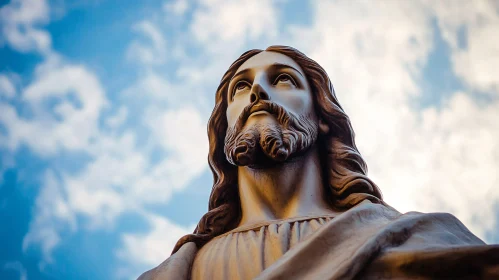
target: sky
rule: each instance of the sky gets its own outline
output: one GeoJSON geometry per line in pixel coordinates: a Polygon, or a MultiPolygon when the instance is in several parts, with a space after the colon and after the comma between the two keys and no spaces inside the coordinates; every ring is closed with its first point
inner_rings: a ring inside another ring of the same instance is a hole
{"type": "Polygon", "coordinates": [[[369,175],[382,191],[386,202],[402,212],[450,212],[486,243],[499,243],[499,2],[455,0],[441,1],[313,1],[287,0],[263,1],[222,0],[121,1],[10,0],[0,2],[0,279],[134,279],[167,258],[177,240],[194,229],[200,218],[207,210],[212,178],[207,162],[208,144],[205,125],[213,108],[216,87],[226,69],[244,51],[276,44],[293,46],[315,60],[326,69],[334,85],[339,101],[351,119],[358,147],[369,167],[369,175]]]}

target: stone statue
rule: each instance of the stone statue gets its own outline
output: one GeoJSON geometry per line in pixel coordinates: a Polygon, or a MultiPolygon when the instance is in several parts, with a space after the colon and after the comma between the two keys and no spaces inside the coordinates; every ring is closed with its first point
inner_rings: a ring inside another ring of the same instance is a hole
{"type": "Polygon", "coordinates": [[[486,244],[474,235],[453,215],[442,213],[425,214],[416,212],[402,214],[385,203],[376,184],[367,177],[367,167],[355,144],[351,123],[339,103],[331,83],[324,69],[314,61],[292,47],[272,46],[263,51],[251,50],[241,55],[229,68],[222,79],[216,93],[216,104],[208,124],[209,144],[209,163],[215,180],[209,201],[209,211],[202,217],[193,234],[186,235],[178,241],[171,256],[157,267],[143,274],[139,279],[392,279],[432,279],[436,278],[457,279],[499,279],[499,246],[486,244]]]}

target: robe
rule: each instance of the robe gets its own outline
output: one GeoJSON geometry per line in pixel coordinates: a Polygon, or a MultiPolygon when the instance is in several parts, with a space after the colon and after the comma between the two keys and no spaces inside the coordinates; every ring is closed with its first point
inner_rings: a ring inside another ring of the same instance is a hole
{"type": "Polygon", "coordinates": [[[417,212],[402,214],[390,207],[365,201],[337,216],[303,217],[276,221],[238,228],[215,238],[198,250],[195,244],[191,242],[183,245],[178,251],[157,267],[140,276],[139,280],[186,279],[395,279],[499,279],[499,245],[487,245],[473,234],[455,217],[446,213],[435,213],[425,214],[417,212]]]}

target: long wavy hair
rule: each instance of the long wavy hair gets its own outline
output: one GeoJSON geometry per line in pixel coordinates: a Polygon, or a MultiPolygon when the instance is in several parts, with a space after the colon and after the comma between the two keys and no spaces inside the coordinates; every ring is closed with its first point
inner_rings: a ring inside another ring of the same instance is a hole
{"type": "MultiPolygon", "coordinates": [[[[316,62],[294,48],[286,46],[270,46],[265,51],[281,53],[291,58],[301,66],[311,87],[315,109],[319,118],[330,127],[327,135],[320,135],[317,142],[321,159],[322,172],[326,181],[325,199],[333,210],[345,211],[366,199],[376,203],[384,203],[379,189],[367,176],[367,166],[355,145],[354,132],[349,119],[340,105],[336,96],[331,82],[325,70],[316,62]]],[[[237,166],[230,164],[227,160],[224,152],[225,138],[228,126],[226,115],[226,110],[228,105],[227,94],[229,82],[241,65],[251,57],[263,51],[257,49],[244,52],[229,68],[221,80],[216,93],[215,106],[208,123],[209,151],[208,161],[214,177],[213,186],[209,201],[209,210],[201,219],[193,233],[183,237],[177,242],[172,254],[176,252],[182,245],[188,242],[195,242],[198,249],[215,237],[233,229],[239,224],[242,215],[237,183],[238,172],[237,166]]]]}

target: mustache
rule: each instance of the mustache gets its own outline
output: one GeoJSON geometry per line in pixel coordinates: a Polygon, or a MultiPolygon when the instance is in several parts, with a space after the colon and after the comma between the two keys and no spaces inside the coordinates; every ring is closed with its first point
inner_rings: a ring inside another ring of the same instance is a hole
{"type": "Polygon", "coordinates": [[[261,111],[265,111],[269,113],[274,116],[281,125],[285,126],[289,126],[289,121],[293,118],[287,110],[283,107],[271,101],[263,100],[251,104],[247,106],[243,109],[234,125],[234,129],[238,131],[242,128],[248,119],[250,115],[256,112],[261,111]]]}
{"type": "Polygon", "coordinates": [[[295,116],[292,112],[288,112],[284,107],[280,105],[267,100],[261,100],[245,107],[240,114],[234,125],[227,128],[227,132],[225,136],[225,141],[224,152],[229,163],[242,166],[251,164],[258,160],[260,148],[264,155],[278,162],[284,162],[290,155],[304,150],[311,146],[317,138],[318,132],[318,126],[313,117],[309,115],[301,115],[295,116]],[[254,113],[261,111],[266,111],[277,119],[278,124],[259,124],[246,128],[244,127],[249,117],[254,113]]]}

